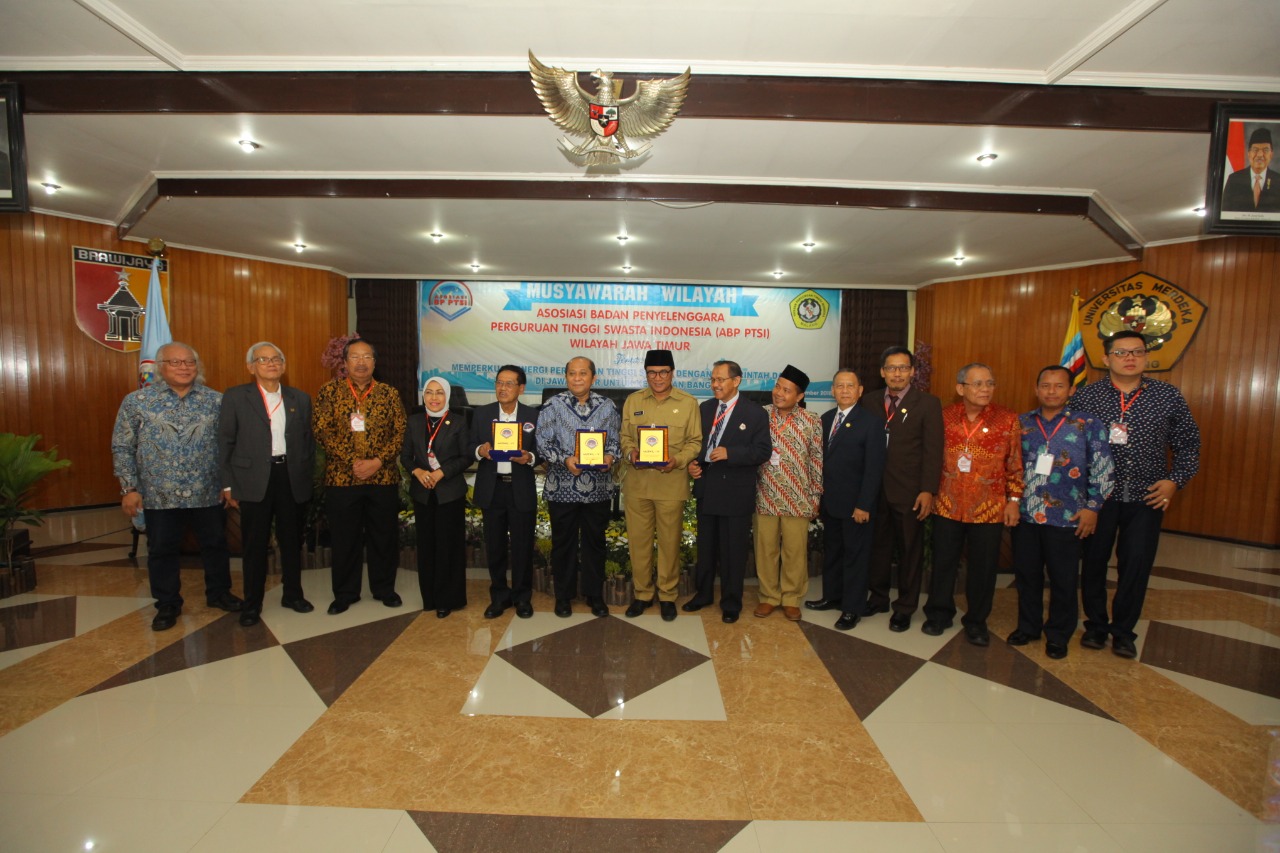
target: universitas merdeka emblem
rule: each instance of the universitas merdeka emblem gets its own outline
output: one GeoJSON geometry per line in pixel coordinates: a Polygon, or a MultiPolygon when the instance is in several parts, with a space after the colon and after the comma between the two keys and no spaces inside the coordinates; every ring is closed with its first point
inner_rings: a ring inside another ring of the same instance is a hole
{"type": "Polygon", "coordinates": [[[678,113],[687,95],[691,68],[676,77],[637,81],[635,92],[621,99],[623,80],[614,78],[612,73],[598,69],[590,74],[598,89],[592,94],[579,83],[577,72],[544,65],[529,51],[530,73],[534,89],[553,122],[572,137],[583,137],[579,140],[561,138],[560,144],[566,154],[584,166],[608,166],[634,160],[650,152],[651,142],[632,146],[631,141],[651,139],[667,129],[678,113]]]}

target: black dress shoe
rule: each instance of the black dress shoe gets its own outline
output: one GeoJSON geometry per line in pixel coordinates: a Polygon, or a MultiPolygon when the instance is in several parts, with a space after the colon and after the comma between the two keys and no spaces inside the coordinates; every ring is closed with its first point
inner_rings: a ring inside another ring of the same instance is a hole
{"type": "Polygon", "coordinates": [[[890,630],[894,632],[904,632],[909,629],[912,619],[911,614],[900,613],[896,613],[890,618],[889,625],[890,630]]]}
{"type": "Polygon", "coordinates": [[[839,609],[841,602],[824,597],[816,600],[809,600],[804,602],[805,609],[820,611],[839,609]]]}
{"type": "Polygon", "coordinates": [[[299,613],[308,613],[314,611],[314,605],[305,598],[282,600],[282,606],[286,608],[291,609],[299,613]]]}
{"type": "Polygon", "coordinates": [[[239,612],[242,607],[242,601],[238,598],[229,592],[222,592],[210,599],[207,599],[207,606],[223,610],[229,612],[239,612]]]}
{"type": "Polygon", "coordinates": [[[677,617],[676,607],[674,601],[661,601],[660,606],[661,620],[669,622],[674,621],[677,617]]]}
{"type": "Polygon", "coordinates": [[[1101,650],[1105,647],[1109,634],[1104,631],[1095,629],[1093,630],[1086,630],[1083,634],[1080,641],[1081,646],[1088,649],[1101,650]]]}
{"type": "Polygon", "coordinates": [[[588,602],[592,615],[598,617],[608,617],[610,612],[607,606],[602,599],[589,599],[588,602]]]}
{"type": "Polygon", "coordinates": [[[936,620],[926,619],[921,629],[924,634],[932,636],[939,636],[946,630],[952,627],[953,623],[949,622],[944,623],[936,620]]]}
{"type": "Polygon", "coordinates": [[[739,618],[739,612],[724,612],[722,615],[722,622],[726,624],[732,624],[737,622],[739,618]]]}
{"type": "Polygon", "coordinates": [[[447,617],[451,614],[452,610],[448,608],[440,608],[436,610],[436,616],[439,620],[447,617]]]}
{"type": "Polygon", "coordinates": [[[260,615],[258,611],[254,609],[244,609],[240,612],[239,621],[240,626],[245,627],[251,627],[260,623],[260,615]]]}
{"type": "Polygon", "coordinates": [[[483,617],[486,619],[492,619],[500,617],[505,610],[505,606],[491,603],[483,612],[483,617]]]}
{"type": "Polygon", "coordinates": [[[397,608],[402,606],[403,602],[400,596],[397,593],[393,592],[378,599],[388,608],[397,608]]]}
{"type": "Polygon", "coordinates": [[[1008,645],[1015,646],[1024,646],[1037,638],[1030,634],[1019,629],[1011,633],[1007,638],[1008,645]]]}
{"type": "Polygon", "coordinates": [[[1137,657],[1137,650],[1134,641],[1128,638],[1114,637],[1112,643],[1112,650],[1114,654],[1120,657],[1131,659],[1137,657]]]}
{"type": "Polygon", "coordinates": [[[862,616],[872,616],[881,613],[889,612],[890,608],[888,604],[878,605],[868,602],[865,606],[862,612],[862,616]]]}
{"type": "Polygon", "coordinates": [[[705,606],[709,606],[710,602],[700,602],[696,599],[692,599],[681,606],[681,608],[684,612],[696,612],[700,610],[705,606]]]}
{"type": "Polygon", "coordinates": [[[840,618],[836,621],[834,626],[837,630],[846,631],[850,630],[856,626],[860,620],[860,616],[856,613],[846,611],[841,614],[840,618]]]}
{"type": "Polygon", "coordinates": [[[990,641],[988,632],[986,628],[981,626],[966,626],[964,632],[967,640],[973,645],[980,647],[984,647],[988,646],[990,641]]]}
{"type": "Polygon", "coordinates": [[[1045,648],[1045,652],[1048,657],[1052,659],[1061,659],[1066,657],[1068,653],[1068,648],[1066,644],[1062,644],[1051,642],[1046,642],[1045,648]]]}
{"type": "Polygon", "coordinates": [[[531,603],[527,602],[522,602],[515,605],[516,614],[519,618],[526,619],[531,618],[534,612],[531,603]]]}
{"type": "Polygon", "coordinates": [[[568,617],[572,615],[572,608],[569,600],[557,599],[555,604],[554,611],[555,615],[559,617],[568,617]]]}
{"type": "Polygon", "coordinates": [[[350,606],[348,602],[336,598],[328,607],[327,612],[330,615],[336,615],[347,611],[350,606]]]}
{"type": "Polygon", "coordinates": [[[635,618],[643,614],[645,610],[651,606],[652,602],[633,599],[625,612],[625,616],[629,618],[635,618]]]}
{"type": "Polygon", "coordinates": [[[159,606],[151,624],[152,631],[163,631],[173,628],[181,611],[180,605],[162,605],[159,606]]]}

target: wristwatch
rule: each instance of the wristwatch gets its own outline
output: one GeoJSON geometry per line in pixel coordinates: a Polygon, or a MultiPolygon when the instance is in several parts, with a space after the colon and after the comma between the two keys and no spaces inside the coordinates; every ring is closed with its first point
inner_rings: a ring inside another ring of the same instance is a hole
{"type": "Polygon", "coordinates": [[[128,494],[137,492],[137,489],[134,487],[122,487],[120,493],[122,497],[128,495],[128,494]]]}

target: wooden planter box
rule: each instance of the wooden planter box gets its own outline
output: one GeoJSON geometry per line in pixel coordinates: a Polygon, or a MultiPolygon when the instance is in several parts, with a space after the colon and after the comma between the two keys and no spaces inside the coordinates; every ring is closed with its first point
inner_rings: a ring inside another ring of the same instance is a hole
{"type": "Polygon", "coordinates": [[[15,557],[11,565],[0,565],[0,599],[9,597],[34,590],[36,586],[36,578],[35,563],[31,557],[15,557]]]}

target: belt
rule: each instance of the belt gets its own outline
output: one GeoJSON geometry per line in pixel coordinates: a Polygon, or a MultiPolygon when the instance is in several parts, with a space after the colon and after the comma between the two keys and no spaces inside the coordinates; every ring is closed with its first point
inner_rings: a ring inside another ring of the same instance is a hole
{"type": "Polygon", "coordinates": [[[272,456],[272,464],[285,464],[288,458],[284,455],[277,456],[272,456]]]}

